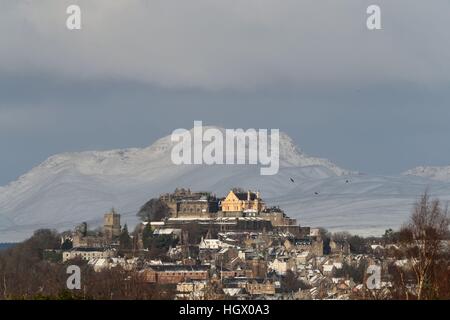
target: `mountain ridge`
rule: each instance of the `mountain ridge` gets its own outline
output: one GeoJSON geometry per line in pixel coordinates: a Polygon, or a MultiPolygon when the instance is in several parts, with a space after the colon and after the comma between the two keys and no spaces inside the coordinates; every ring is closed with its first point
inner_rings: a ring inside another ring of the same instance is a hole
{"type": "Polygon", "coordinates": [[[278,174],[273,176],[261,176],[257,165],[173,165],[170,159],[172,143],[169,135],[157,140],[148,147],[64,153],[52,156],[0,190],[0,241],[15,241],[22,240],[38,228],[68,229],[83,221],[96,225],[100,224],[104,212],[114,207],[123,215],[123,221],[130,223],[137,222],[136,214],[140,207],[151,198],[179,187],[188,187],[194,190],[207,190],[224,195],[233,187],[242,187],[246,189],[260,190],[263,197],[269,205],[278,205],[303,225],[327,227],[331,230],[345,230],[364,235],[382,233],[384,229],[398,227],[405,221],[416,197],[431,185],[431,192],[445,200],[450,200],[450,184],[425,178],[408,175],[388,176],[364,175],[341,168],[329,160],[307,156],[288,135],[280,132],[280,169],[278,174]]]}
{"type": "Polygon", "coordinates": [[[450,166],[419,166],[412,169],[406,171],[401,174],[405,175],[409,175],[422,177],[440,181],[450,181],[450,166]]]}

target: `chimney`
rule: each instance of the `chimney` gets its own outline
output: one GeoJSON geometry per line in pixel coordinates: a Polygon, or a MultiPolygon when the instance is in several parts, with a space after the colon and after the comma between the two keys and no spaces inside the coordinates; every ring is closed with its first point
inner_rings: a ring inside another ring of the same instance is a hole
{"type": "Polygon", "coordinates": [[[251,197],[250,192],[251,194],[250,190],[248,190],[247,197],[247,201],[250,201],[251,198],[249,197],[251,197]]]}

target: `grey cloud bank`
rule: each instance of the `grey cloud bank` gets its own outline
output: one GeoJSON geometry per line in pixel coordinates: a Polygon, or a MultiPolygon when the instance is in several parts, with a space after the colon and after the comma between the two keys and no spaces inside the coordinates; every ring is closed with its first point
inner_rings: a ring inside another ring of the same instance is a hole
{"type": "Polygon", "coordinates": [[[181,1],[167,0],[91,1],[20,0],[1,1],[0,24],[0,148],[3,152],[0,164],[0,185],[6,184],[52,154],[68,151],[144,146],[178,128],[189,128],[195,118],[209,124],[232,128],[241,127],[279,128],[289,134],[308,153],[329,158],[347,168],[362,171],[388,173],[400,172],[417,165],[444,165],[450,163],[450,152],[444,147],[450,132],[446,119],[450,119],[450,34],[448,26],[450,7],[449,1],[376,1],[382,8],[383,30],[371,32],[365,28],[366,9],[373,1],[333,0],[308,1],[242,0],[217,1],[203,0],[181,1]],[[65,28],[66,6],[76,3],[82,7],[83,30],[70,32],[65,28]]]}
{"type": "Polygon", "coordinates": [[[6,40],[0,48],[0,67],[3,71],[26,72],[34,70],[80,79],[114,78],[135,80],[166,87],[194,87],[210,89],[242,89],[283,84],[316,88],[321,85],[334,86],[351,86],[357,83],[398,82],[406,81],[426,85],[438,85],[450,80],[450,51],[448,25],[450,6],[448,1],[436,0],[431,4],[425,1],[377,1],[382,8],[383,30],[371,33],[365,26],[366,11],[369,1],[293,0],[278,1],[272,0],[239,0],[217,1],[203,0],[181,1],[170,0],[86,1],[65,1],[43,0],[38,2],[20,0],[8,3],[1,13],[1,37],[6,40]],[[74,2],[82,7],[83,30],[69,32],[65,27],[65,8],[74,2]]]}

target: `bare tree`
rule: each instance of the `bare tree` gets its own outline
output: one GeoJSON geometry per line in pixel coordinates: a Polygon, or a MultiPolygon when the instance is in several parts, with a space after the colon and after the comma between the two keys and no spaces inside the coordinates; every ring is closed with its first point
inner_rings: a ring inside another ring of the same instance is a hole
{"type": "Polygon", "coordinates": [[[332,234],[331,238],[333,241],[340,242],[344,242],[349,240],[352,236],[349,232],[343,231],[339,232],[337,232],[332,234]]]}
{"type": "Polygon", "coordinates": [[[415,290],[417,299],[427,299],[432,298],[439,282],[438,278],[435,274],[436,266],[444,256],[443,247],[444,241],[448,234],[450,221],[447,215],[447,208],[443,209],[438,199],[430,200],[428,193],[424,193],[415,205],[409,222],[400,230],[400,240],[406,249],[406,256],[410,260],[416,283],[415,290]]]}

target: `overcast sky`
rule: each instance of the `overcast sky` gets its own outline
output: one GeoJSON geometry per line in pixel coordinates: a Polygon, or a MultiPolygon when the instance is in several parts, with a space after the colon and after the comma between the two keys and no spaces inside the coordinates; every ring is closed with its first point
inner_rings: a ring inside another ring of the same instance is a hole
{"type": "Polygon", "coordinates": [[[171,133],[175,128],[191,128],[195,119],[229,128],[277,128],[288,133],[306,153],[327,158],[345,168],[369,173],[384,174],[398,173],[418,165],[450,165],[450,27],[450,0],[390,0],[282,0],[88,0],[84,1],[42,0],[0,0],[0,186],[10,182],[53,154],[69,151],[149,146],[155,139],[171,133]],[[82,11],[82,31],[70,31],[65,28],[66,8],[70,4],[80,4],[82,11]],[[375,2],[382,8],[382,30],[370,31],[366,28],[366,8],[375,2]]]}

